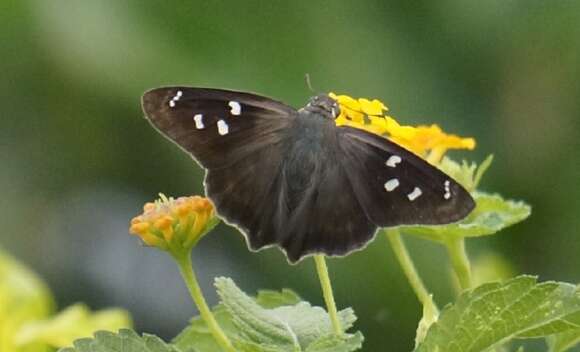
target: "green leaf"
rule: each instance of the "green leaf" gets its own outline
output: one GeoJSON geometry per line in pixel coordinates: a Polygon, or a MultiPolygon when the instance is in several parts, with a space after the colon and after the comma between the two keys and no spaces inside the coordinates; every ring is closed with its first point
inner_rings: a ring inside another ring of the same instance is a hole
{"type": "Polygon", "coordinates": [[[469,163],[464,160],[460,164],[457,162],[445,156],[438,166],[441,170],[451,177],[457,182],[470,192],[472,192],[476,190],[484,174],[489,168],[493,160],[493,155],[490,154],[479,166],[474,162],[469,163]]]}
{"type": "Polygon", "coordinates": [[[164,342],[159,338],[155,336],[146,334],[140,336],[132,330],[124,329],[116,333],[102,331],[95,333],[94,338],[88,338],[80,339],[75,341],[73,347],[62,348],[58,352],[149,352],[181,352],[178,348],[164,342]]]}
{"type": "Polygon", "coordinates": [[[280,292],[271,290],[260,290],[256,298],[256,303],[265,308],[274,308],[279,307],[285,305],[294,305],[300,302],[301,298],[293,291],[289,289],[284,289],[280,292]]]}
{"type": "Polygon", "coordinates": [[[580,343],[580,328],[563,333],[552,335],[547,338],[547,342],[551,352],[563,352],[568,350],[572,348],[580,343]]]}
{"type": "MultiPolygon", "coordinates": [[[[173,339],[172,343],[181,350],[186,351],[189,349],[193,349],[200,352],[213,351],[221,351],[221,347],[219,345],[214,339],[205,323],[200,316],[197,316],[192,319],[189,326],[188,326],[177,336],[173,339]]],[[[232,324],[231,316],[221,304],[212,309],[215,318],[228,337],[232,338],[237,336],[237,328],[232,324]]]]}
{"type": "Polygon", "coordinates": [[[445,225],[425,226],[405,226],[400,228],[404,233],[419,236],[431,240],[443,242],[453,238],[472,237],[491,235],[501,230],[524,220],[531,214],[531,207],[522,201],[516,201],[506,200],[496,194],[488,194],[481,192],[474,192],[472,195],[476,202],[476,207],[469,216],[459,222],[445,225]]]}
{"type": "Polygon", "coordinates": [[[437,322],[432,325],[422,343],[415,350],[421,352],[441,351],[451,352],[460,351],[464,352],[481,351],[498,346],[514,338],[541,337],[577,329],[580,325],[580,288],[570,284],[557,282],[538,283],[535,277],[521,276],[505,282],[485,284],[473,290],[462,294],[456,303],[445,308],[437,322]]]}
{"type": "Polygon", "coordinates": [[[491,165],[493,161],[493,154],[490,154],[479,166],[477,169],[473,178],[472,191],[474,191],[479,185],[483,176],[487,170],[488,170],[491,165]]]}
{"type": "Polygon", "coordinates": [[[34,273],[0,249],[0,349],[8,351],[31,352],[44,351],[45,345],[37,343],[29,343],[19,340],[18,336],[25,324],[46,318],[52,313],[54,305],[52,295],[42,280],[34,273]]]}
{"type": "MultiPolygon", "coordinates": [[[[255,300],[249,297],[238,288],[231,279],[223,278],[217,278],[215,283],[224,305],[232,317],[233,322],[241,332],[240,337],[255,343],[278,347],[282,350],[295,351],[303,351],[312,343],[327,335],[334,335],[328,313],[319,307],[312,307],[308,302],[300,302],[294,305],[282,306],[271,309],[266,309],[257,304],[255,300]]],[[[351,327],[356,318],[350,308],[339,312],[339,317],[345,330],[351,327]]]]}
{"type": "MultiPolygon", "coordinates": [[[[312,307],[309,303],[301,301],[298,295],[288,289],[280,292],[272,291],[260,291],[256,298],[249,297],[237,287],[231,279],[218,278],[215,283],[222,301],[213,311],[219,324],[238,350],[246,352],[315,351],[353,351],[361,347],[363,338],[361,333],[346,334],[342,337],[337,337],[333,332],[328,313],[320,307],[312,307]]],[[[174,339],[175,345],[181,349],[193,348],[198,352],[213,351],[219,351],[219,347],[209,332],[204,322],[199,318],[195,318],[189,327],[174,339]]],[[[346,309],[338,313],[345,331],[350,328],[356,319],[352,309],[346,309]]]]}

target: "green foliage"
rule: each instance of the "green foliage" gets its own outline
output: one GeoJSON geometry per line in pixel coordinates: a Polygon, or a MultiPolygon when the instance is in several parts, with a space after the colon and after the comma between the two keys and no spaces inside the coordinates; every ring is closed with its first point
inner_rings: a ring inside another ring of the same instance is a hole
{"type": "Polygon", "coordinates": [[[80,339],[74,342],[74,347],[60,349],[59,352],[116,352],[120,351],[125,352],[181,352],[177,347],[167,344],[157,337],[152,335],[146,335],[140,336],[128,329],[124,329],[116,333],[100,331],[95,334],[94,338],[88,338],[80,339]]]}
{"type": "Polygon", "coordinates": [[[404,233],[419,236],[423,238],[440,242],[444,242],[454,238],[476,237],[490,235],[494,234],[501,230],[524,220],[531,214],[531,207],[522,201],[516,201],[506,200],[499,195],[480,192],[474,192],[472,195],[476,202],[476,207],[469,216],[459,222],[445,225],[429,226],[409,226],[401,228],[404,233]]]}
{"type": "Polygon", "coordinates": [[[428,352],[481,351],[498,346],[514,338],[529,338],[542,337],[577,329],[580,324],[580,290],[578,286],[557,282],[537,283],[536,277],[520,276],[505,282],[485,284],[462,295],[456,303],[445,308],[437,322],[431,326],[424,340],[417,348],[416,352],[428,352]]]}
{"type": "Polygon", "coordinates": [[[255,299],[258,304],[264,308],[274,308],[285,305],[293,305],[298,304],[301,300],[300,296],[293,291],[289,289],[283,289],[280,292],[271,290],[259,290],[256,299],[255,299]]]}
{"type": "MultiPolygon", "coordinates": [[[[307,302],[299,301],[299,297],[291,291],[285,290],[280,292],[268,291],[259,292],[256,298],[249,297],[237,287],[231,279],[223,278],[218,278],[215,283],[222,301],[213,311],[220,325],[239,351],[306,351],[310,352],[333,351],[353,351],[361,347],[363,338],[361,333],[349,334],[339,337],[333,333],[328,313],[321,308],[312,306],[307,302]]],[[[197,351],[220,351],[217,345],[201,318],[194,318],[191,323],[174,341],[175,345],[181,349],[193,348],[197,351]]],[[[351,327],[356,319],[352,309],[346,309],[338,313],[345,331],[351,327]]]]}
{"type": "Polygon", "coordinates": [[[493,155],[489,155],[479,166],[474,162],[469,163],[464,160],[460,164],[448,157],[444,157],[440,163],[439,168],[459,183],[466,189],[471,192],[476,190],[483,176],[493,162],[493,155]]]}
{"type": "Polygon", "coordinates": [[[578,328],[573,330],[553,335],[547,338],[547,341],[550,348],[550,352],[563,352],[568,350],[576,345],[580,343],[580,328],[578,328]]]}
{"type": "Polygon", "coordinates": [[[477,237],[495,234],[503,229],[526,219],[531,213],[531,207],[522,201],[507,200],[497,194],[490,194],[482,192],[476,190],[484,174],[490,168],[494,156],[490,155],[479,165],[473,162],[469,163],[464,160],[461,164],[445,156],[439,166],[442,170],[470,191],[476,203],[475,209],[464,219],[456,223],[432,226],[408,226],[402,227],[404,233],[418,236],[430,240],[442,242],[469,237],[477,237]]]}

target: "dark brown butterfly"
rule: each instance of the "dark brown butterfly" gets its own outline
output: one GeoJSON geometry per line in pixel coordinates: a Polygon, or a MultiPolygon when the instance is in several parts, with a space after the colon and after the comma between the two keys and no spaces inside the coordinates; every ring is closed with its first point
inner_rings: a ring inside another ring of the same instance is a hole
{"type": "Polygon", "coordinates": [[[220,216],[243,232],[250,248],[256,250],[273,245],[279,245],[293,264],[308,254],[344,255],[363,247],[374,237],[378,227],[417,224],[443,224],[457,221],[465,217],[475,206],[470,194],[451,178],[419,157],[387,139],[360,129],[335,125],[334,120],[341,111],[336,101],[326,95],[314,96],[304,108],[297,110],[283,103],[256,94],[218,89],[179,87],[167,87],[150,90],[141,98],[144,112],[154,127],[186,151],[206,170],[205,185],[207,195],[214,203],[220,216]]]}

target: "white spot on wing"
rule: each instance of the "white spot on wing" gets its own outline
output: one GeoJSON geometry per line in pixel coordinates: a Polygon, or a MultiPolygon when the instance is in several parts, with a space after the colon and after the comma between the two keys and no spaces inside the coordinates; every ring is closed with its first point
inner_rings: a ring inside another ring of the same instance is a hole
{"type": "Polygon", "coordinates": [[[231,101],[227,104],[231,107],[230,113],[237,116],[241,114],[241,106],[239,102],[235,101],[231,101]]]}
{"type": "Polygon", "coordinates": [[[400,156],[396,155],[391,155],[386,162],[386,165],[390,167],[395,168],[399,162],[400,163],[402,160],[402,158],[400,156]]]}
{"type": "Polygon", "coordinates": [[[419,187],[415,187],[412,192],[407,195],[407,196],[410,201],[413,201],[422,195],[422,192],[420,188],[419,187]]]}
{"type": "Polygon", "coordinates": [[[183,94],[184,93],[180,90],[179,89],[176,93],[176,94],[169,102],[169,106],[172,108],[176,106],[176,101],[178,101],[181,97],[183,94]]]}
{"type": "Polygon", "coordinates": [[[219,134],[223,136],[229,133],[229,127],[227,123],[223,120],[219,120],[217,123],[218,131],[219,134]]]}
{"type": "Polygon", "coordinates": [[[395,179],[388,180],[384,185],[386,191],[389,192],[393,191],[395,189],[399,186],[399,182],[398,179],[394,178],[395,179]]]}
{"type": "Polygon", "coordinates": [[[450,181],[448,180],[447,179],[444,183],[445,192],[443,197],[446,199],[446,200],[451,198],[450,185],[450,181]]]}
{"type": "Polygon", "coordinates": [[[195,125],[197,129],[202,129],[205,127],[203,121],[203,115],[201,114],[195,114],[194,117],[195,125]]]}

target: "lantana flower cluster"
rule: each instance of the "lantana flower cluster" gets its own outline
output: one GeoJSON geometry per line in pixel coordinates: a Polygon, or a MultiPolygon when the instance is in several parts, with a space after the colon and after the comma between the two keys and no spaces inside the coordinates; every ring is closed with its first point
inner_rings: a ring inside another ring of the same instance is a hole
{"type": "Polygon", "coordinates": [[[160,194],[160,199],[153,202],[146,203],[143,208],[143,213],[131,220],[130,233],[138,236],[146,244],[174,253],[179,253],[190,250],[193,246],[219,222],[213,205],[209,199],[198,196],[180,197],[176,199],[160,194]]]}
{"type": "Polygon", "coordinates": [[[340,115],[334,120],[337,126],[345,125],[366,130],[372,133],[386,137],[434,164],[438,163],[448,149],[463,149],[474,150],[476,143],[473,138],[467,138],[445,133],[437,124],[415,126],[401,125],[392,117],[387,114],[388,108],[382,101],[375,99],[371,100],[363,98],[356,99],[346,95],[338,95],[332,92],[328,95],[337,101],[340,107],[340,115]]]}

